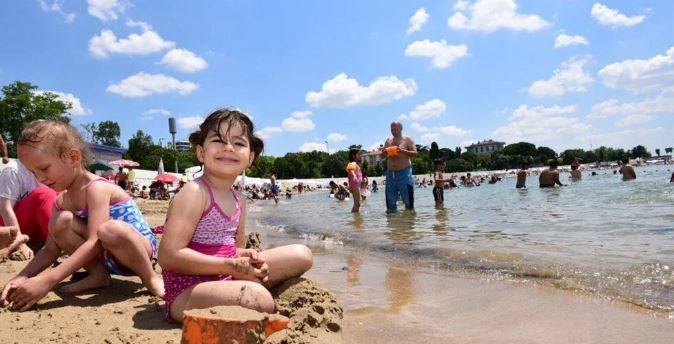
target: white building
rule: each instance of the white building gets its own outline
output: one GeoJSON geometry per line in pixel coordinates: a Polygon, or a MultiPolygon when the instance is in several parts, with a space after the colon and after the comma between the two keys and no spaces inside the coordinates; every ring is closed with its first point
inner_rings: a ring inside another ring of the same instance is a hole
{"type": "Polygon", "coordinates": [[[489,140],[479,141],[469,146],[465,147],[467,151],[477,154],[489,155],[493,152],[499,151],[503,149],[505,142],[494,141],[490,139],[489,140]]]}

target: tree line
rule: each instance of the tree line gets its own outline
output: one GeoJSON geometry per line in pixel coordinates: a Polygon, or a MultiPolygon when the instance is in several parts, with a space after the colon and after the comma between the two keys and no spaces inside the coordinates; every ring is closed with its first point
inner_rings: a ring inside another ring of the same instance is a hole
{"type": "MultiPolygon", "coordinates": [[[[622,160],[624,158],[650,158],[651,154],[642,144],[628,150],[601,146],[592,150],[572,149],[556,152],[549,147],[535,145],[528,142],[520,142],[506,145],[502,150],[486,155],[463,151],[461,147],[449,148],[441,148],[434,142],[429,146],[417,145],[418,154],[412,161],[414,173],[421,174],[433,172],[433,162],[439,158],[445,160],[446,172],[463,172],[477,170],[496,170],[517,168],[523,162],[533,165],[545,165],[549,159],[557,159],[564,164],[569,164],[576,158],[582,158],[585,163],[622,160]]],[[[36,94],[38,87],[27,82],[18,81],[2,87],[2,96],[0,100],[0,133],[9,141],[16,142],[24,126],[33,120],[48,119],[70,123],[70,117],[67,112],[72,107],[70,103],[59,100],[57,95],[48,92],[36,94]]],[[[281,157],[263,155],[245,172],[252,177],[268,177],[271,172],[275,172],[278,178],[286,179],[295,178],[313,178],[346,177],[345,167],[348,162],[348,150],[341,150],[330,154],[322,151],[288,153],[281,157]]],[[[156,170],[161,158],[168,170],[172,170],[176,160],[180,171],[199,164],[193,151],[178,151],[155,143],[151,136],[141,130],[137,131],[128,141],[128,149],[123,158],[138,161],[141,169],[156,170]]],[[[82,123],[80,130],[89,142],[117,147],[121,147],[121,131],[118,123],[111,121],[103,121],[99,123],[82,123]]],[[[386,171],[385,160],[371,166],[364,160],[361,167],[368,176],[382,176],[386,171]]],[[[10,156],[16,156],[16,145],[10,145],[10,156]]],[[[668,147],[663,150],[668,154],[672,154],[672,147],[668,147]]],[[[659,156],[661,152],[659,148],[654,151],[659,156]]]]}

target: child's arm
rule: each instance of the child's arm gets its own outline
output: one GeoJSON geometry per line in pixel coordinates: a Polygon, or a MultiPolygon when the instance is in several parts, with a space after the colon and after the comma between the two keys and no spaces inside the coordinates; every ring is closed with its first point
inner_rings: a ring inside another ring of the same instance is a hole
{"type": "MultiPolygon", "coordinates": [[[[204,196],[204,192],[196,182],[190,182],[174,197],[173,202],[168,212],[163,236],[159,247],[158,260],[161,267],[178,273],[193,275],[234,275],[239,279],[261,279],[266,276],[266,271],[263,275],[260,269],[253,267],[250,257],[232,258],[224,258],[203,254],[187,247],[193,235],[195,229],[207,204],[208,198],[204,196]]],[[[246,221],[242,216],[239,221],[246,221]]]]}

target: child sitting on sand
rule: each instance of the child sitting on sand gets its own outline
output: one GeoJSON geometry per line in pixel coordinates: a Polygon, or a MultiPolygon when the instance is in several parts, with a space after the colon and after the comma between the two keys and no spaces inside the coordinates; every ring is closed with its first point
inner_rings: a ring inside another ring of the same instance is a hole
{"type": "Polygon", "coordinates": [[[246,236],[245,232],[246,202],[232,190],[232,186],[238,176],[244,172],[263,151],[263,141],[253,134],[253,123],[246,115],[236,110],[219,109],[209,115],[189,139],[196,151],[196,157],[204,165],[203,176],[186,184],[174,198],[169,210],[159,251],[159,263],[163,269],[165,287],[166,314],[169,319],[181,321],[185,310],[225,305],[237,305],[265,312],[274,312],[275,305],[268,288],[289,278],[302,275],[312,266],[312,253],[305,245],[289,245],[258,252],[252,249],[245,249],[246,236]]]}
{"type": "Polygon", "coordinates": [[[361,154],[359,148],[351,148],[349,151],[349,162],[346,168],[348,175],[348,188],[351,193],[354,204],[351,212],[355,213],[359,212],[361,197],[360,186],[363,180],[363,175],[359,163],[361,160],[361,154]]]}
{"type": "Polygon", "coordinates": [[[61,281],[83,267],[88,271],[88,275],[79,281],[61,287],[62,292],[77,292],[110,285],[110,273],[126,275],[137,274],[149,291],[158,296],[163,296],[163,283],[160,275],[153,271],[151,259],[156,250],[157,240],[131,197],[118,186],[87,171],[85,167],[90,155],[87,144],[72,126],[61,122],[40,120],[29,123],[18,140],[18,154],[21,161],[36,177],[38,181],[58,192],[64,191],[54,200],[54,210],[49,225],[50,234],[44,246],[21,272],[7,283],[2,293],[2,302],[6,305],[12,303],[12,309],[24,311],[33,306],[61,281]],[[63,253],[70,255],[53,269],[46,271],[63,253]]]}

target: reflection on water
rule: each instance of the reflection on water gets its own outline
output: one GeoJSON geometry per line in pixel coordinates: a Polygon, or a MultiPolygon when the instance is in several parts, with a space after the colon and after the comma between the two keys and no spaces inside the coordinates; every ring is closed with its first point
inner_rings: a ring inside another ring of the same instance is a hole
{"type": "Polygon", "coordinates": [[[287,235],[301,235],[344,244],[375,254],[391,254],[415,263],[433,264],[451,269],[465,269],[511,276],[549,279],[561,287],[597,291],[627,299],[637,304],[666,309],[674,309],[673,273],[674,257],[674,185],[670,185],[671,168],[658,167],[637,168],[638,179],[626,183],[609,171],[601,170],[593,177],[586,170],[581,181],[569,182],[568,173],[561,177],[565,187],[542,189],[533,186],[537,180],[534,175],[529,178],[530,189],[514,189],[515,180],[509,177],[494,185],[484,184],[478,187],[445,190],[445,208],[435,209],[431,188],[415,188],[415,210],[386,214],[383,192],[372,194],[363,205],[360,214],[350,215],[350,203],[336,201],[323,192],[304,195],[278,207],[268,202],[256,202],[254,207],[261,217],[261,223],[272,228],[283,227],[287,235]]]}

